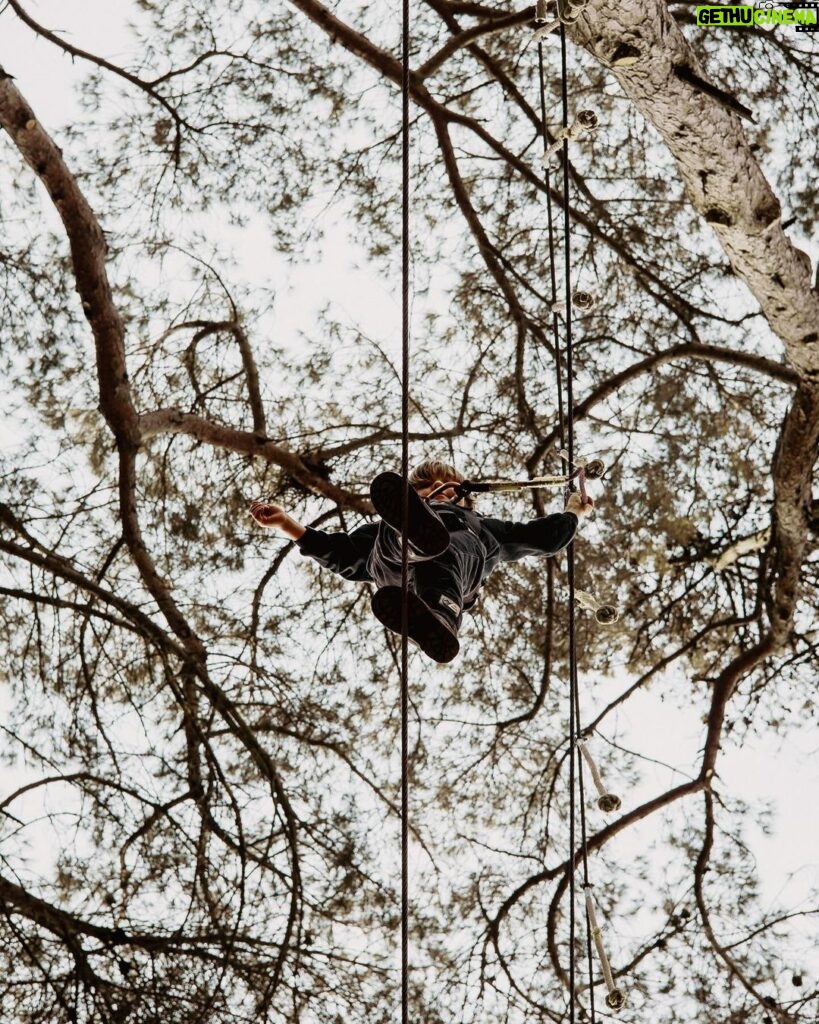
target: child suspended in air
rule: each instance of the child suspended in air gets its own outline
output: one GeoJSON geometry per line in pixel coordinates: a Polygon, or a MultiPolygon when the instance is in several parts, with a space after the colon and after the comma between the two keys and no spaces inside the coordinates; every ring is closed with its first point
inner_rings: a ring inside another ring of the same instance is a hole
{"type": "MultiPolygon", "coordinates": [[[[579,493],[570,493],[563,511],[525,522],[504,521],[475,512],[470,495],[455,502],[457,484],[465,479],[453,466],[438,460],[425,460],[410,472],[408,523],[409,564],[408,635],[430,659],[443,664],[455,658],[459,650],[458,634],[464,610],[474,606],[481,584],[500,561],[514,561],[529,555],[550,556],[562,550],[573,540],[579,521],[594,507],[590,498],[584,503],[579,493]],[[427,498],[440,487],[444,489],[427,498]]],[[[380,520],[347,532],[326,532],[302,525],[277,505],[255,500],[249,510],[259,526],[274,528],[294,540],[302,554],[348,580],[375,583],[377,588],[372,598],[372,611],[381,623],[396,634],[401,632],[401,516],[402,482],[401,475],[387,471],[373,479],[369,493],[380,520]]]]}

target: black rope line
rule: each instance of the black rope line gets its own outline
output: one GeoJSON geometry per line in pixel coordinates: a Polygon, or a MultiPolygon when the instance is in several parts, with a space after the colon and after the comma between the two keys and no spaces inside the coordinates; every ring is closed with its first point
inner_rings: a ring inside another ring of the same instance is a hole
{"type": "MultiPolygon", "coordinates": [[[[575,738],[577,734],[577,702],[575,698],[576,680],[575,585],[574,546],[573,541],[567,549],[568,597],[569,686],[570,692],[569,723],[569,781],[570,793],[569,854],[569,954],[570,1024],[575,1024],[576,976],[575,938],[576,932],[576,896],[575,873],[576,823],[576,775],[575,738]]],[[[570,223],[568,197],[568,98],[565,26],[561,20],[560,29],[561,61],[561,105],[563,136],[562,145],[565,316],[566,320],[566,417],[568,461],[571,467],[574,458],[573,381],[570,223]]]]}
{"type": "MultiPolygon", "coordinates": [[[[572,669],[573,676],[572,697],[575,703],[575,719],[577,726],[577,733],[573,742],[573,754],[577,759],[577,771],[579,783],[578,792],[581,813],[580,817],[583,879],[584,892],[591,888],[588,864],[588,854],[584,780],[582,756],[578,741],[581,737],[580,716],[579,687],[577,673],[577,663],[575,657],[572,669]]],[[[586,954],[589,980],[590,1024],[596,1023],[594,981],[594,963],[592,951],[592,924],[589,917],[588,907],[584,904],[584,913],[586,928],[586,954]]]]}
{"type": "Polygon", "coordinates": [[[401,1024],[409,1024],[409,743],[408,728],[409,706],[408,663],[408,557],[409,455],[410,295],[410,114],[409,109],[410,87],[409,63],[410,25],[410,0],[403,0],[402,5],[402,440],[401,463],[402,489],[401,514],[401,677],[400,700],[401,739],[401,1024]]]}
{"type": "MultiPolygon", "coordinates": [[[[567,57],[565,24],[561,21],[561,87],[563,139],[563,167],[566,325],[566,367],[567,444],[570,467],[574,465],[574,408],[573,387],[574,381],[572,319],[571,252],[569,189],[568,119],[568,90],[567,57]]],[[[582,867],[584,888],[590,886],[588,863],[587,831],[582,757],[578,744],[582,732],[580,708],[576,627],[575,546],[573,541],[569,548],[567,559],[569,583],[569,621],[570,693],[574,709],[573,716],[574,730],[571,734],[572,761],[577,779],[582,867]]],[[[589,983],[591,1024],[596,1024],[594,997],[594,962],[592,956],[591,922],[585,909],[586,937],[586,954],[589,983]]],[[[572,854],[574,858],[575,842],[572,842],[572,854]]],[[[574,952],[574,934],[571,941],[574,952]]],[[[574,898],[574,880],[572,886],[574,898]]]]}
{"type": "MultiPolygon", "coordinates": [[[[566,397],[564,406],[562,361],[558,322],[555,247],[555,234],[548,160],[545,160],[545,174],[552,305],[552,314],[558,406],[558,436],[568,458],[562,460],[566,479],[565,496],[574,489],[574,423],[572,323],[571,252],[569,197],[568,126],[568,79],[565,23],[560,22],[563,203],[564,273],[566,330],[565,346],[566,397]]],[[[569,917],[569,1022],[575,1024],[577,980],[575,945],[577,926],[576,903],[576,872],[577,826],[579,817],[583,889],[590,889],[583,769],[578,741],[581,735],[579,689],[577,662],[575,560],[574,541],[567,550],[569,679],[569,917]]],[[[592,946],[592,927],[587,908],[584,913],[586,928],[586,956],[589,974],[590,1012],[591,1024],[596,1024],[592,946]]],[[[542,42],[538,41],[538,60],[543,149],[545,155],[549,150],[546,133],[545,77],[542,42]]]]}
{"type": "MultiPolygon", "coordinates": [[[[561,362],[558,314],[555,308],[557,301],[557,283],[553,213],[551,193],[550,171],[548,161],[545,164],[546,206],[547,214],[551,295],[550,304],[552,308],[552,329],[558,405],[558,431],[560,447],[565,448],[563,393],[561,383],[561,362]]],[[[542,129],[543,154],[545,159],[548,152],[548,142],[546,132],[546,113],[543,44],[538,39],[538,61],[541,123],[542,129]]],[[[564,469],[569,470],[564,460],[564,469]]]]}
{"type": "MultiPolygon", "coordinates": [[[[550,170],[547,159],[545,166],[545,174],[553,337],[558,406],[558,433],[561,450],[566,448],[558,311],[554,308],[557,302],[557,282],[550,170]]],[[[580,719],[574,628],[574,571],[573,544],[566,559],[571,559],[569,570],[570,608],[570,789],[570,857],[574,855],[574,777],[575,736],[579,734],[578,724],[580,719]]],[[[569,397],[569,462],[562,461],[567,476],[571,472],[573,459],[573,421],[571,347],[571,305],[569,232],[566,217],[564,225],[567,295],[567,366],[569,397]]],[[[575,925],[574,918],[574,872],[572,864],[570,927],[570,1019],[574,1021],[575,985],[574,944],[575,925]]],[[[546,131],[545,80],[542,42],[538,40],[538,59],[540,107],[544,156],[549,152],[546,131]]],[[[565,129],[568,123],[565,27],[561,22],[562,125],[565,129]]],[[[590,975],[590,1009],[592,1024],[596,1021],[594,997],[591,924],[586,910],[586,952],[590,975]]],[[[589,886],[585,813],[581,817],[584,883],[589,886]]],[[[563,165],[564,173],[564,217],[568,211],[568,168],[567,141],[564,137],[563,165]]],[[[579,793],[581,809],[584,805],[582,765],[578,762],[579,793]]],[[[572,487],[569,480],[567,490],[572,487]]]]}

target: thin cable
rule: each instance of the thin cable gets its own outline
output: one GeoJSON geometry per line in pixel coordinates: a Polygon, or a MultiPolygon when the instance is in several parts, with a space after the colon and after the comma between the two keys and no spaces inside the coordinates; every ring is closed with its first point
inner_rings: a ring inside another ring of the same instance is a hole
{"type": "MultiPolygon", "coordinates": [[[[577,664],[575,561],[574,541],[567,551],[567,565],[569,608],[568,617],[570,709],[570,874],[569,887],[570,909],[570,1024],[574,1024],[574,1012],[576,976],[575,949],[576,916],[575,911],[576,889],[575,878],[576,821],[578,802],[580,824],[583,879],[585,887],[589,885],[587,837],[584,787],[581,757],[578,742],[581,733],[578,673],[577,664]],[[577,787],[579,800],[575,800],[575,787],[577,787]]],[[[570,466],[574,466],[574,404],[573,393],[574,373],[573,362],[570,211],[569,203],[568,103],[567,51],[565,25],[561,22],[560,29],[561,51],[561,96],[563,139],[562,154],[563,188],[564,270],[566,321],[566,412],[568,457],[570,466]]],[[[591,946],[591,924],[586,910],[586,951],[589,979],[591,1022],[595,1024],[593,965],[591,946]]]]}
{"type": "MultiPolygon", "coordinates": [[[[561,362],[558,314],[554,307],[557,302],[557,283],[553,216],[549,165],[547,160],[545,164],[545,176],[548,234],[550,261],[550,272],[553,344],[557,385],[558,413],[558,430],[560,447],[565,448],[563,396],[561,381],[561,362]]],[[[543,53],[543,43],[538,40],[538,57],[541,127],[544,157],[548,151],[546,127],[545,83],[543,53]]],[[[564,468],[568,469],[564,463],[564,468]]]]}
{"type": "MultiPolygon", "coordinates": [[[[581,734],[580,718],[579,686],[577,672],[577,662],[575,657],[573,667],[573,674],[574,678],[572,692],[575,705],[575,719],[577,727],[577,738],[574,745],[577,759],[579,787],[582,859],[583,879],[584,891],[588,891],[590,884],[588,861],[587,831],[585,809],[585,794],[582,755],[578,741],[581,734]]],[[[595,1024],[596,1020],[594,993],[594,962],[592,952],[592,924],[587,905],[585,909],[586,937],[586,953],[589,982],[590,1016],[591,1024],[595,1024]]]]}
{"type": "MultiPolygon", "coordinates": [[[[576,995],[576,961],[575,957],[576,909],[575,859],[577,810],[576,789],[580,808],[581,855],[584,888],[590,886],[582,761],[578,741],[581,735],[575,613],[576,596],[574,546],[573,542],[567,550],[567,570],[569,597],[568,623],[569,645],[569,774],[570,795],[569,850],[570,875],[569,880],[569,960],[570,1024],[574,1024],[576,995]]],[[[553,307],[553,331],[558,404],[558,429],[561,448],[568,448],[568,465],[564,459],[564,467],[568,476],[574,463],[573,380],[571,260],[569,200],[568,130],[568,86],[565,24],[560,22],[561,55],[561,95],[563,138],[562,155],[564,211],[563,221],[566,328],[566,345],[567,411],[564,411],[558,316],[553,307]],[[568,446],[564,435],[564,423],[568,433],[568,446]]],[[[548,161],[545,168],[552,307],[556,304],[557,291],[554,229],[548,161]]],[[[596,1023],[592,949],[592,925],[586,908],[586,956],[588,964],[591,1024],[596,1023]]],[[[538,56],[541,123],[544,155],[549,151],[546,130],[545,81],[542,43],[538,41],[538,56]]],[[[566,488],[566,495],[574,488],[571,479],[566,488]]]]}
{"type": "MultiPolygon", "coordinates": [[[[570,692],[569,725],[569,785],[570,789],[569,856],[569,983],[570,997],[569,1016],[570,1024],[575,1022],[576,974],[575,951],[576,918],[575,907],[576,896],[575,877],[576,815],[576,770],[575,741],[577,733],[575,690],[575,666],[576,662],[574,545],[572,541],[567,550],[568,597],[569,685],[570,692]]],[[[565,287],[567,444],[569,465],[574,463],[572,328],[570,224],[568,197],[568,104],[565,26],[561,20],[560,29],[561,59],[561,103],[563,135],[562,153],[563,185],[564,281],[565,287]]]]}
{"type": "Polygon", "coordinates": [[[409,743],[408,728],[409,706],[408,667],[408,563],[409,455],[410,293],[410,147],[409,88],[410,0],[403,0],[402,15],[402,445],[401,464],[402,486],[401,521],[401,809],[401,1024],[409,1024],[409,743]]]}
{"type": "Polygon", "coordinates": [[[565,26],[562,21],[560,27],[561,51],[561,96],[563,137],[562,146],[563,194],[564,192],[563,217],[564,237],[565,243],[564,266],[566,333],[566,363],[567,445],[570,465],[574,463],[573,382],[571,261],[569,191],[568,120],[567,63],[565,26]]]}
{"type": "MultiPolygon", "coordinates": [[[[576,926],[575,915],[575,881],[574,862],[576,813],[575,806],[575,760],[574,751],[577,704],[574,698],[575,645],[574,640],[574,575],[573,544],[567,550],[567,572],[569,584],[569,732],[569,861],[570,865],[569,888],[569,964],[570,1024],[574,1024],[575,1014],[576,965],[574,951],[576,926]]],[[[550,258],[551,298],[556,384],[558,404],[558,431],[561,449],[566,447],[563,389],[558,314],[554,308],[557,302],[557,283],[555,251],[555,234],[551,196],[550,168],[546,161],[545,171],[548,234],[550,258]]],[[[569,239],[567,169],[567,141],[564,134],[563,150],[564,186],[564,233],[567,329],[567,365],[568,387],[571,397],[571,334],[570,244],[569,239]]],[[[538,41],[538,58],[541,124],[544,156],[549,149],[546,131],[545,80],[542,43],[538,41]]],[[[562,22],[560,28],[562,59],[562,124],[565,129],[568,123],[567,81],[565,52],[565,30],[562,22]]],[[[563,459],[563,468],[567,475],[570,470],[573,451],[572,401],[569,397],[570,462],[563,459]]],[[[566,495],[571,489],[571,484],[567,484],[566,495]]]]}

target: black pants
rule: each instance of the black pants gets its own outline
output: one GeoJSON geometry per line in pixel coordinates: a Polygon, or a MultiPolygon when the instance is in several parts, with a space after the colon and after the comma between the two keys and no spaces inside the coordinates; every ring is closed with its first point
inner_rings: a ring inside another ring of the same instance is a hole
{"type": "MultiPolygon", "coordinates": [[[[409,568],[410,589],[432,607],[438,606],[441,594],[455,602],[459,608],[473,604],[482,580],[486,554],[483,544],[466,528],[450,530],[450,546],[445,552],[432,558],[413,555],[409,568]]],[[[377,586],[401,586],[401,537],[382,521],[368,564],[368,569],[377,586]]]]}

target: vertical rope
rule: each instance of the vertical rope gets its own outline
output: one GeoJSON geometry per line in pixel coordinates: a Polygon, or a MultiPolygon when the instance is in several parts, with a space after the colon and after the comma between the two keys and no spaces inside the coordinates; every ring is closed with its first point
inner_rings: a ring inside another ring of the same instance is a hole
{"type": "MultiPolygon", "coordinates": [[[[565,448],[565,432],[562,383],[561,380],[561,362],[558,314],[554,307],[557,302],[557,281],[555,251],[554,229],[549,161],[545,165],[545,175],[550,274],[551,293],[550,302],[552,309],[552,329],[557,389],[558,415],[558,430],[560,447],[565,448]]],[[[538,44],[538,56],[540,108],[543,150],[544,157],[548,151],[548,143],[546,129],[545,78],[544,74],[543,45],[539,39],[538,44]]]]}
{"type": "MultiPolygon", "coordinates": [[[[567,401],[568,417],[564,411],[561,356],[558,315],[554,308],[557,302],[557,282],[554,227],[549,164],[545,162],[545,175],[550,268],[552,317],[558,408],[558,432],[561,449],[566,447],[566,428],[568,424],[568,461],[563,460],[564,473],[572,470],[574,440],[573,419],[573,379],[571,321],[572,309],[570,231],[568,192],[568,141],[564,133],[563,146],[564,240],[567,335],[566,340],[567,401]]],[[[575,593],[574,548],[571,544],[567,553],[567,571],[569,586],[569,741],[570,824],[569,857],[570,862],[569,955],[570,1023],[575,1024],[576,967],[574,951],[576,930],[574,853],[576,844],[575,762],[575,739],[579,734],[579,707],[577,677],[575,629],[575,593]]],[[[549,148],[546,131],[545,81],[542,43],[538,40],[538,58],[541,124],[544,156],[549,148]]],[[[565,27],[561,22],[561,81],[562,125],[564,129],[568,127],[568,111],[565,27]]],[[[583,800],[582,769],[579,773],[584,877],[588,884],[585,819],[583,800]]],[[[594,996],[591,974],[591,930],[587,913],[587,954],[590,970],[590,1003],[592,1024],[595,1024],[594,996]]]]}
{"type": "Polygon", "coordinates": [[[401,1024],[409,1024],[409,743],[408,728],[409,706],[408,667],[408,497],[409,453],[410,320],[410,187],[409,86],[410,0],[402,0],[402,19],[402,441],[401,464],[402,486],[401,533],[401,734],[401,1024]]]}
{"type": "MultiPolygon", "coordinates": [[[[572,667],[574,679],[572,694],[575,705],[575,717],[577,732],[573,746],[573,758],[576,758],[579,789],[582,859],[584,893],[589,893],[591,884],[589,874],[584,781],[582,755],[580,744],[581,729],[580,720],[579,686],[577,675],[577,664],[576,656],[572,667]]],[[[594,982],[594,963],[592,953],[593,922],[590,917],[588,900],[585,904],[586,944],[586,953],[589,983],[590,1019],[592,1024],[596,1023],[594,982]]]]}
{"type": "MultiPolygon", "coordinates": [[[[575,548],[573,541],[567,553],[568,596],[569,600],[568,623],[570,703],[570,884],[570,1023],[574,1024],[575,1015],[576,969],[575,958],[576,904],[575,862],[577,805],[579,805],[581,855],[584,887],[589,887],[588,857],[584,783],[581,756],[578,741],[581,735],[576,626],[575,548]],[[578,799],[574,799],[576,786],[578,799]]],[[[571,469],[574,464],[574,405],[573,392],[574,374],[573,361],[570,210],[569,199],[568,108],[567,50],[565,24],[560,22],[561,59],[561,98],[563,137],[562,155],[563,191],[564,270],[566,323],[566,413],[568,457],[571,469]]],[[[592,929],[587,908],[585,913],[586,933],[586,955],[589,974],[590,1009],[592,1024],[596,1021],[594,998],[592,944],[592,929]]]]}
{"type": "MultiPolygon", "coordinates": [[[[574,543],[572,541],[567,552],[568,598],[569,687],[570,691],[569,724],[569,784],[570,788],[569,859],[569,954],[570,1024],[575,1023],[576,964],[575,956],[576,912],[575,859],[576,837],[576,777],[575,738],[577,734],[577,703],[575,699],[576,681],[575,590],[574,543]]],[[[566,319],[566,370],[567,442],[569,466],[574,460],[572,326],[570,225],[569,206],[568,139],[567,135],[568,117],[567,64],[565,26],[561,20],[560,29],[561,61],[561,108],[563,133],[562,154],[565,315],[566,319]]]]}

